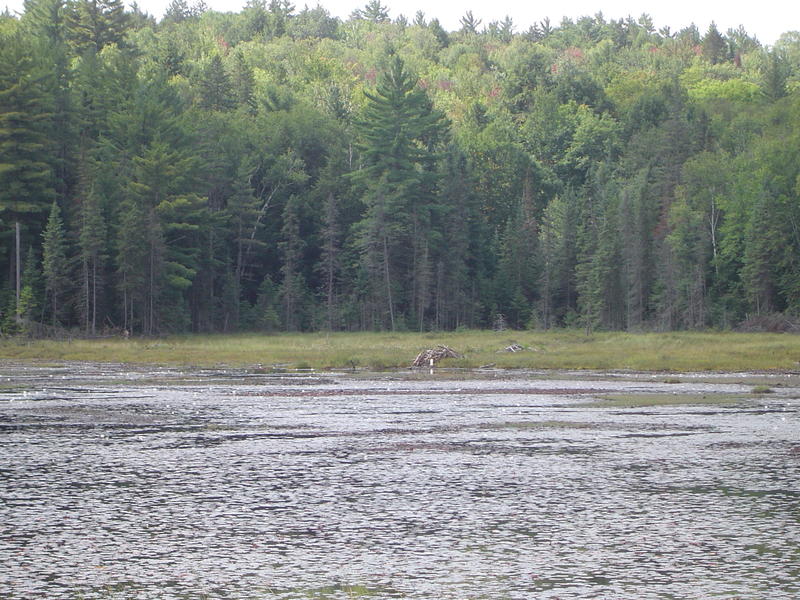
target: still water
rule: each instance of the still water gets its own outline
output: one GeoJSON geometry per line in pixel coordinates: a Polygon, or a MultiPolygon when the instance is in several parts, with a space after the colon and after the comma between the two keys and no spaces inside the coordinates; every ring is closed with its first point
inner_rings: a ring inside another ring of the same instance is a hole
{"type": "Polygon", "coordinates": [[[762,397],[734,378],[681,377],[681,384],[646,375],[551,376],[497,373],[459,379],[443,376],[250,376],[233,372],[135,372],[122,367],[3,365],[0,370],[0,593],[1,599],[238,598],[588,599],[597,600],[686,599],[794,600],[800,596],[800,389],[795,378],[762,397]],[[628,408],[602,405],[608,394],[725,394],[722,403],[628,408]]]}

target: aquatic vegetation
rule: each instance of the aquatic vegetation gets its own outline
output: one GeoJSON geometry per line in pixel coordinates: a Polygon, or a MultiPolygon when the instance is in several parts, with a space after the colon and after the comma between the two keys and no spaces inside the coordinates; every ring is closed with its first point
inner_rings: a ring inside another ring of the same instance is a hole
{"type": "Polygon", "coordinates": [[[636,394],[617,394],[605,395],[596,401],[578,404],[582,407],[633,408],[649,407],[656,406],[706,404],[738,404],[749,400],[741,394],[711,393],[638,393],[636,394]]]}
{"type": "Polygon", "coordinates": [[[756,385],[751,391],[752,394],[767,394],[774,393],[774,390],[768,386],[762,385],[756,385]]]}

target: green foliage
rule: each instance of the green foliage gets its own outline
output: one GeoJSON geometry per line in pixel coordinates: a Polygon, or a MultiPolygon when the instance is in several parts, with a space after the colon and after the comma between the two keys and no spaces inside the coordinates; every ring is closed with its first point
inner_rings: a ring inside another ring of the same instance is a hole
{"type": "Polygon", "coordinates": [[[43,318],[96,335],[106,326],[149,336],[171,331],[433,329],[487,326],[500,317],[507,326],[645,330],[736,326],[749,315],[769,312],[800,313],[800,101],[800,40],[789,32],[767,50],[742,28],[721,34],[713,24],[703,36],[693,25],[672,33],[648,16],[608,22],[601,14],[553,24],[547,19],[518,34],[512,16],[484,24],[470,11],[452,33],[424,14],[390,19],[391,7],[372,0],[343,22],[320,6],[298,10],[289,0],[252,0],[238,13],[219,13],[185,0],[172,0],[161,23],[115,0],[27,0],[22,18],[0,18],[0,270],[4,275],[5,331],[43,318]],[[35,256],[42,256],[42,287],[35,283],[35,256]]]}
{"type": "Polygon", "coordinates": [[[17,33],[0,37],[0,46],[4,47],[0,55],[0,213],[15,219],[44,213],[54,196],[51,166],[52,156],[48,153],[51,149],[48,140],[52,115],[52,81],[40,61],[42,54],[31,41],[17,33]]]}
{"type": "Polygon", "coordinates": [[[69,39],[77,52],[81,53],[88,50],[95,52],[99,52],[108,45],[115,44],[120,47],[124,45],[124,38],[128,23],[129,15],[125,12],[123,2],[119,0],[73,0],[67,4],[66,19],[69,39]]]}
{"type": "Polygon", "coordinates": [[[52,324],[56,327],[60,322],[60,316],[63,311],[62,300],[69,283],[69,272],[67,254],[67,243],[65,237],[65,232],[60,209],[57,203],[53,202],[47,224],[43,234],[42,250],[43,254],[42,268],[46,292],[50,299],[52,324]]]}

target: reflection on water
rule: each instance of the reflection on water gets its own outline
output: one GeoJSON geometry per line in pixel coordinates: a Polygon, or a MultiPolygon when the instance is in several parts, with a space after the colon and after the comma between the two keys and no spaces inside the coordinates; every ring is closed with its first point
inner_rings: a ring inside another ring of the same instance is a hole
{"type": "Polygon", "coordinates": [[[31,376],[27,389],[0,395],[0,597],[12,599],[186,598],[665,599],[707,598],[794,599],[800,596],[800,404],[798,388],[784,388],[772,396],[713,406],[667,406],[631,409],[584,407],[601,390],[681,393],[694,391],[749,395],[748,386],[694,383],[676,385],[594,378],[591,382],[526,378],[469,381],[353,380],[337,376],[301,379],[226,381],[224,373],[207,379],[139,383],[118,373],[103,373],[76,386],[58,370],[55,377],[31,376]]]}

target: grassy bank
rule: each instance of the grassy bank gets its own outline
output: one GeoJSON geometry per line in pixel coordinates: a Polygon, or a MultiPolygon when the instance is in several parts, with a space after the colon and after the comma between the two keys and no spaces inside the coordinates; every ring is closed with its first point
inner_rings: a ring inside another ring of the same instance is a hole
{"type": "Polygon", "coordinates": [[[443,361],[440,366],[473,368],[488,365],[504,368],[565,369],[621,369],[675,371],[702,371],[797,370],[800,366],[800,336],[780,334],[704,333],[687,332],[654,334],[603,333],[587,336],[578,331],[536,332],[510,332],[467,331],[432,333],[350,333],[207,335],[174,336],[156,339],[108,339],[57,341],[3,340],[0,344],[0,359],[28,359],[144,363],[169,365],[228,366],[300,369],[387,369],[408,367],[419,351],[440,344],[445,344],[464,354],[464,358],[443,361]],[[514,353],[499,351],[513,343],[523,346],[525,350],[514,353]]]}

